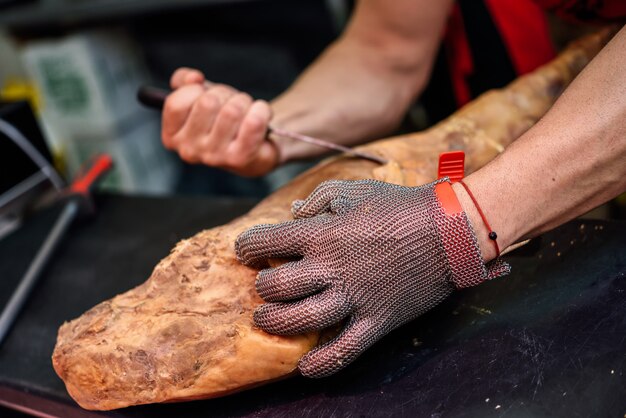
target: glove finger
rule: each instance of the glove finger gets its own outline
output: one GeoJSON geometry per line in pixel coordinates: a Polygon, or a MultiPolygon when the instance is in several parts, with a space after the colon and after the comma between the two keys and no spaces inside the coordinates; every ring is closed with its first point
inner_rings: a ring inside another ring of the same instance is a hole
{"type": "Polygon", "coordinates": [[[331,272],[317,264],[310,263],[305,261],[299,261],[295,262],[289,262],[276,268],[263,270],[258,275],[256,283],[256,289],[258,294],[267,302],[284,302],[309,296],[321,290],[327,286],[329,276],[331,272]]]}
{"type": "Polygon", "coordinates": [[[267,303],[256,309],[254,313],[254,322],[258,327],[271,334],[286,335],[298,334],[314,330],[324,329],[340,321],[350,314],[351,307],[349,301],[343,292],[339,292],[331,288],[323,292],[316,294],[300,301],[289,303],[267,303]]]}
{"type": "Polygon", "coordinates": [[[331,180],[322,183],[304,200],[297,200],[292,203],[292,213],[295,218],[306,218],[329,212],[335,214],[340,214],[352,208],[355,204],[366,196],[370,196],[383,183],[375,180],[358,180],[354,181],[336,180],[331,180]]]}
{"type": "Polygon", "coordinates": [[[292,203],[292,213],[295,218],[309,218],[329,211],[331,203],[340,193],[347,182],[338,180],[323,181],[305,200],[297,200],[292,203]]]}
{"type": "Polygon", "coordinates": [[[277,224],[263,224],[255,226],[245,231],[239,235],[235,243],[235,251],[239,261],[246,265],[255,266],[261,266],[266,265],[267,258],[280,258],[295,257],[303,255],[305,245],[310,241],[310,238],[315,229],[309,220],[296,220],[277,224]]]}
{"type": "Polygon", "coordinates": [[[330,341],[314,349],[301,358],[298,364],[298,368],[303,375],[308,377],[317,378],[325,377],[335,373],[342,369],[352,362],[374,343],[380,338],[380,328],[367,319],[359,319],[350,321],[339,335],[330,341]]]}

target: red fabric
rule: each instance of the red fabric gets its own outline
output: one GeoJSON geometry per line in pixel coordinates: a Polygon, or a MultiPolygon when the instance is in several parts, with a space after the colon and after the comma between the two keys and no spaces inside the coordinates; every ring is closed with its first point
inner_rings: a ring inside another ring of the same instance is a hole
{"type": "Polygon", "coordinates": [[[493,18],[496,26],[508,51],[515,70],[520,75],[527,73],[554,58],[556,54],[550,38],[547,20],[543,9],[531,0],[485,0],[485,4],[493,18]]]}
{"type": "MultiPolygon", "coordinates": [[[[555,57],[555,51],[550,39],[547,20],[541,8],[531,0],[485,0],[485,4],[493,18],[496,27],[500,33],[513,65],[519,76],[533,70],[555,57]]],[[[461,10],[457,3],[453,8],[444,40],[450,65],[450,75],[457,104],[459,108],[473,99],[466,80],[472,73],[474,69],[471,51],[466,35],[461,10]]]]}
{"type": "Polygon", "coordinates": [[[462,14],[459,5],[455,4],[452,11],[444,40],[450,66],[450,75],[458,108],[462,106],[470,101],[472,97],[466,79],[473,71],[473,64],[470,47],[465,32],[462,14]]]}

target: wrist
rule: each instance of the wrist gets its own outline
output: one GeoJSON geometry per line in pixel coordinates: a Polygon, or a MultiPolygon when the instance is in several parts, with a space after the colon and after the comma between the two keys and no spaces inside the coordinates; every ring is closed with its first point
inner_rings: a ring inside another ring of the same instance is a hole
{"type": "MultiPolygon", "coordinates": [[[[493,241],[489,237],[490,231],[485,224],[476,206],[464,188],[460,183],[454,183],[452,187],[463,210],[465,212],[471,226],[476,236],[483,261],[486,262],[490,261],[496,258],[497,254],[493,241]]],[[[500,244],[500,239],[497,240],[500,244]]]]}
{"type": "Polygon", "coordinates": [[[278,165],[284,164],[292,161],[296,161],[320,156],[329,152],[325,147],[322,147],[297,139],[296,136],[306,136],[317,135],[313,130],[301,129],[289,127],[285,128],[283,126],[292,126],[277,123],[271,125],[276,129],[272,129],[269,134],[269,139],[277,151],[278,165]]]}
{"type": "Polygon", "coordinates": [[[289,162],[300,160],[306,158],[306,154],[303,152],[301,144],[291,138],[287,138],[270,133],[269,138],[276,150],[277,154],[276,166],[280,166],[289,162]]]}
{"type": "MultiPolygon", "coordinates": [[[[438,209],[434,213],[434,221],[438,231],[450,274],[450,280],[458,289],[477,285],[485,281],[508,274],[510,267],[500,259],[487,263],[491,258],[495,258],[495,250],[493,256],[481,249],[478,239],[479,235],[475,231],[470,221],[468,214],[464,209],[455,191],[448,182],[439,182],[434,187],[435,196],[438,202],[438,209]]],[[[487,247],[483,242],[482,246],[485,250],[487,247]]]]}
{"type": "MultiPolygon", "coordinates": [[[[270,126],[307,135],[320,135],[311,128],[311,121],[303,116],[308,113],[303,110],[296,110],[294,105],[283,104],[280,97],[271,103],[272,110],[274,115],[271,121],[270,126]]],[[[277,166],[290,162],[313,157],[322,154],[323,150],[304,142],[270,133],[269,138],[277,150],[277,166]]]]}

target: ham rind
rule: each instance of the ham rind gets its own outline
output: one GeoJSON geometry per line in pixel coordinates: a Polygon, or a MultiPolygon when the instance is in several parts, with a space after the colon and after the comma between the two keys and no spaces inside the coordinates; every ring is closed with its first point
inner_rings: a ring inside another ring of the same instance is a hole
{"type": "Polygon", "coordinates": [[[256,270],[242,265],[235,259],[234,244],[236,237],[247,228],[260,223],[275,223],[291,219],[290,202],[307,196],[320,182],[331,179],[359,179],[372,178],[413,187],[435,179],[439,152],[462,149],[466,154],[466,171],[472,172],[489,162],[542,117],[565,88],[615,32],[607,29],[572,44],[553,61],[502,89],[486,93],[428,131],[381,140],[358,148],[389,160],[383,167],[367,160],[344,157],[329,158],[303,174],[261,202],[247,214],[223,226],[203,231],[177,244],[170,254],[157,265],[149,279],[143,284],[96,306],[79,317],[61,326],[52,359],[55,371],[65,383],[69,393],[84,409],[107,410],[141,404],[213,398],[297,374],[297,360],[319,343],[319,333],[287,337],[267,334],[254,326],[251,314],[262,301],[255,291],[256,270]]]}

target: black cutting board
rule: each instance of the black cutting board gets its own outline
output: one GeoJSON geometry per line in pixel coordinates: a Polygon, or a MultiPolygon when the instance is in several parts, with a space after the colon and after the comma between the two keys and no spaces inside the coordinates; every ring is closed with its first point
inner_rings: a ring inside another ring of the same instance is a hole
{"type": "MultiPolygon", "coordinates": [[[[160,259],[167,254],[175,242],[203,228],[221,224],[251,208],[251,201],[198,198],[144,198],[100,195],[98,217],[76,224],[56,255],[4,345],[0,347],[0,401],[51,416],[180,417],[247,416],[433,416],[580,417],[625,416],[626,403],[626,224],[622,222],[572,221],[506,257],[513,267],[512,275],[459,292],[426,315],[390,334],[343,372],[323,380],[295,378],[220,399],[173,404],[139,406],[106,413],[85,412],[71,400],[51,367],[50,358],[59,325],[98,303],[143,282],[160,259]]],[[[55,217],[53,211],[39,216],[0,243],[0,287],[1,292],[22,272],[55,217]]]]}

